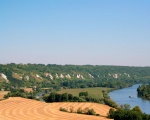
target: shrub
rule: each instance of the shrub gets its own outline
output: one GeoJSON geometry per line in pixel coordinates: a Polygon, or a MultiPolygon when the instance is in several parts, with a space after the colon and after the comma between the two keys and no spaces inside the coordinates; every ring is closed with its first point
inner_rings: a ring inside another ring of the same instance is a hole
{"type": "Polygon", "coordinates": [[[83,114],[83,111],[80,106],[77,110],[78,115],[79,114],[83,114]]]}
{"type": "Polygon", "coordinates": [[[86,96],[84,97],[88,96],[88,92],[81,92],[80,91],[79,96],[86,96]]]}
{"type": "Polygon", "coordinates": [[[114,118],[114,116],[115,110],[112,108],[111,107],[108,114],[108,118],[114,118]]]}
{"type": "Polygon", "coordinates": [[[74,107],[72,106],[70,106],[70,112],[73,113],[74,111],[74,107]]]}
{"type": "Polygon", "coordinates": [[[96,111],[95,113],[94,109],[90,109],[87,107],[83,110],[84,112],[84,114],[91,115],[96,115],[96,111]]]}
{"type": "Polygon", "coordinates": [[[95,114],[96,116],[100,116],[100,114],[95,114]]]}
{"type": "Polygon", "coordinates": [[[86,114],[91,115],[96,115],[96,111],[95,113],[94,109],[89,109],[86,114]]]}
{"type": "Polygon", "coordinates": [[[69,112],[64,108],[60,107],[60,111],[67,112],[69,112]]]}

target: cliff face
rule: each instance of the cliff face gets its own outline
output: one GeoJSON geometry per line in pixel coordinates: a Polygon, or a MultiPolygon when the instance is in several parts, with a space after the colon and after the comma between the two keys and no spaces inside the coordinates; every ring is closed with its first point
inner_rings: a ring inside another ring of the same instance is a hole
{"type": "Polygon", "coordinates": [[[4,81],[8,83],[10,81],[8,80],[6,75],[2,73],[0,73],[0,80],[4,81]]]}

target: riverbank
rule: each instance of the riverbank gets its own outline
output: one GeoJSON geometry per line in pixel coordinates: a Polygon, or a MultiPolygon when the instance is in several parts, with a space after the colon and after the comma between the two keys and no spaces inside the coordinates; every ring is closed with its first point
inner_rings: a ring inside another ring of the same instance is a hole
{"type": "Polygon", "coordinates": [[[150,85],[142,85],[137,88],[138,96],[144,99],[150,100],[150,85]]]}

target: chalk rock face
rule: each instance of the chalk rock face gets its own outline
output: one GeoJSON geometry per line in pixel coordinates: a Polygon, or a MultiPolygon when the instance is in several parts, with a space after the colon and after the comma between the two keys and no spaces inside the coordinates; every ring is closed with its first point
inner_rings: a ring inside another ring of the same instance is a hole
{"type": "Polygon", "coordinates": [[[88,74],[90,78],[94,78],[89,72],[88,74]]]}
{"type": "Polygon", "coordinates": [[[58,74],[56,73],[55,77],[56,75],[56,78],[59,78],[58,74]]]}
{"type": "Polygon", "coordinates": [[[114,74],[113,77],[117,79],[118,78],[118,74],[114,74]]]}
{"type": "Polygon", "coordinates": [[[84,78],[81,74],[81,78],[84,79],[84,78]]]}
{"type": "Polygon", "coordinates": [[[49,76],[52,81],[53,79],[53,75],[52,77],[51,73],[46,73],[46,77],[49,76]]]}
{"type": "Polygon", "coordinates": [[[110,72],[108,75],[111,76],[110,72]]]}
{"type": "Polygon", "coordinates": [[[9,82],[9,80],[8,80],[6,75],[2,73],[0,73],[0,77],[6,80],[6,82],[9,82]]]}
{"type": "Polygon", "coordinates": [[[28,82],[29,80],[29,76],[27,76],[25,77],[28,82]]]}
{"type": "Polygon", "coordinates": [[[7,76],[2,73],[0,73],[0,77],[1,77],[6,80],[7,80],[7,76]]]}
{"type": "Polygon", "coordinates": [[[123,74],[128,75],[126,76],[130,77],[130,75],[126,73],[123,74]]]}
{"type": "Polygon", "coordinates": [[[67,73],[66,78],[70,78],[71,80],[71,76],[68,74],[67,73]]]}
{"type": "Polygon", "coordinates": [[[60,78],[64,78],[64,74],[63,76],[61,73],[60,78]]]}
{"type": "Polygon", "coordinates": [[[42,77],[41,77],[37,74],[36,73],[36,77],[42,79],[42,77]]]}
{"type": "Polygon", "coordinates": [[[84,78],[81,74],[77,74],[77,78],[79,78],[84,79],[84,78]]]}
{"type": "Polygon", "coordinates": [[[77,74],[77,78],[80,78],[80,74],[77,74]]]}

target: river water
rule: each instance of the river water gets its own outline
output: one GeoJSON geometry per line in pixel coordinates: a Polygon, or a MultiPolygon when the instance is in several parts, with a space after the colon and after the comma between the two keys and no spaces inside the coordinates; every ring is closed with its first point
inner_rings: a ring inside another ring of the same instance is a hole
{"type": "Polygon", "coordinates": [[[137,89],[140,84],[135,84],[137,85],[134,85],[131,87],[126,88],[113,91],[109,93],[110,98],[115,101],[118,105],[125,104],[129,104],[131,107],[132,108],[135,106],[139,106],[144,113],[149,114],[150,114],[150,102],[149,100],[145,100],[141,98],[140,99],[137,95],[137,89]],[[131,96],[131,98],[128,97],[131,96]]]}

